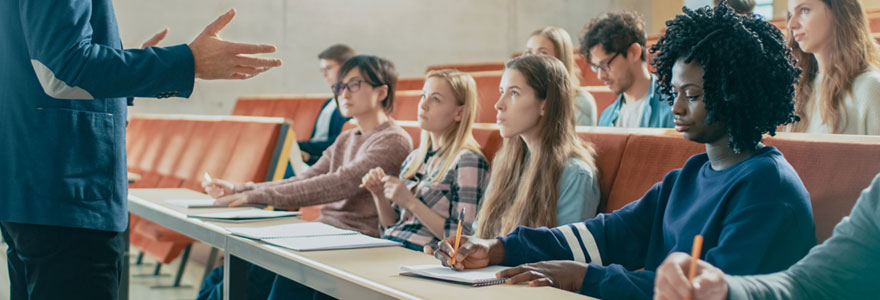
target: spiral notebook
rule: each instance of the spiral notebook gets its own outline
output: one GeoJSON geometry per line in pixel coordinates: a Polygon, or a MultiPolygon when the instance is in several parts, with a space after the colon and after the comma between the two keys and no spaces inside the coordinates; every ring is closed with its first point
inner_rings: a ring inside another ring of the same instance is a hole
{"type": "Polygon", "coordinates": [[[436,265],[418,265],[416,266],[401,266],[401,275],[412,276],[445,281],[462,284],[470,285],[476,287],[503,284],[507,278],[496,278],[495,274],[500,271],[509,267],[501,266],[490,266],[485,268],[460,271],[456,271],[444,266],[436,265]]]}

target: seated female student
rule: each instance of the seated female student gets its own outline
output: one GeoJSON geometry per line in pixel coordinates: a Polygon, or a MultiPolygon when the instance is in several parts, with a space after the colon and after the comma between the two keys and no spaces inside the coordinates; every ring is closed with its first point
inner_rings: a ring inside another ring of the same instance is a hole
{"type": "Polygon", "coordinates": [[[880,267],[880,218],[880,174],[876,175],[869,187],[864,190],[856,203],[849,216],[836,225],[832,236],[787,270],[769,275],[751,276],[725,276],[724,271],[703,260],[697,262],[693,284],[682,275],[689,272],[691,257],[684,253],[672,253],[657,270],[656,287],[655,295],[660,299],[683,299],[689,297],[696,300],[705,299],[778,299],[876,299],[880,293],[880,276],[877,271],[880,267]]]}
{"type": "Polygon", "coordinates": [[[465,233],[473,234],[472,225],[489,179],[489,166],[472,134],[472,129],[477,111],[477,88],[474,79],[468,74],[454,70],[440,70],[427,73],[418,112],[419,125],[422,129],[420,146],[407,157],[403,164],[400,178],[384,174],[384,170],[377,167],[363,177],[364,185],[371,193],[379,215],[379,223],[384,229],[383,238],[402,242],[405,247],[421,252],[424,245],[438,242],[447,236],[455,235],[460,218],[465,233]]]}
{"type": "Polygon", "coordinates": [[[482,237],[492,237],[509,233],[519,225],[532,226],[554,226],[583,220],[595,216],[600,198],[593,146],[576,136],[572,108],[569,73],[558,59],[543,55],[536,56],[530,55],[516,58],[507,63],[500,84],[501,96],[495,105],[500,133],[504,140],[502,147],[494,158],[489,186],[477,217],[476,235],[482,237]]]}
{"type": "Polygon", "coordinates": [[[570,36],[564,29],[550,26],[533,32],[527,41],[525,54],[536,55],[542,54],[552,56],[560,60],[568,71],[571,82],[570,88],[575,96],[574,99],[575,111],[574,115],[576,125],[591,126],[595,126],[598,119],[597,114],[597,106],[595,100],[591,94],[581,88],[579,80],[580,76],[580,71],[575,61],[575,50],[570,36]]]}
{"type": "MultiPolygon", "coordinates": [[[[779,30],[769,23],[736,14],[726,5],[713,9],[706,7],[693,11],[688,9],[667,24],[666,33],[653,48],[662,93],[672,96],[676,128],[688,140],[705,144],[707,152],[690,158],[681,169],[671,171],[641,198],[610,214],[602,214],[591,220],[550,229],[519,227],[512,234],[496,239],[463,238],[454,268],[460,270],[498,264],[517,267],[498,272],[511,284],[530,281],[532,285],[549,285],[603,299],[649,299],[653,291],[655,270],[670,252],[690,251],[695,234],[704,235],[703,258],[733,274],[758,274],[783,270],[804,256],[816,242],[809,195],[795,171],[778,150],[760,143],[763,133],[774,134],[776,126],[794,121],[793,84],[799,73],[793,65],[779,30]]],[[[447,238],[433,254],[445,264],[449,264],[452,247],[447,238]]]]}
{"type": "MultiPolygon", "coordinates": [[[[343,132],[318,161],[304,173],[292,178],[267,183],[232,183],[217,179],[203,184],[207,193],[217,199],[215,203],[236,206],[249,203],[266,204],[281,208],[294,208],[311,205],[322,204],[321,215],[316,221],[374,236],[379,236],[377,214],[376,209],[368,192],[359,187],[361,177],[372,168],[381,167],[390,174],[398,174],[400,166],[413,147],[410,136],[388,116],[393,108],[394,94],[398,73],[390,61],[375,56],[359,55],[349,59],[340,67],[338,84],[333,85],[337,103],[343,116],[355,118],[358,128],[343,132]]],[[[249,281],[248,290],[267,291],[274,277],[271,273],[265,282],[249,281]]],[[[220,295],[221,285],[215,284],[213,288],[214,295],[220,295]]],[[[206,299],[215,297],[207,294],[206,299]]]]}
{"type": "Polygon", "coordinates": [[[857,0],[789,0],[788,5],[788,16],[789,44],[800,68],[804,71],[803,78],[797,83],[796,112],[802,120],[791,127],[794,132],[880,135],[880,68],[880,51],[873,39],[863,10],[857,0]]]}
{"type": "Polygon", "coordinates": [[[206,184],[206,192],[217,198],[216,203],[234,207],[245,204],[265,204],[280,208],[295,208],[303,206],[322,204],[321,215],[317,220],[340,228],[355,230],[371,236],[379,236],[376,209],[368,192],[359,187],[361,177],[372,168],[381,167],[390,174],[398,174],[400,165],[412,148],[410,136],[387,115],[392,111],[397,72],[391,62],[375,56],[359,55],[348,60],[340,69],[339,74],[344,74],[334,88],[342,115],[354,118],[359,127],[342,133],[316,164],[303,174],[292,178],[272,182],[258,183],[233,184],[218,180],[206,184]]]}

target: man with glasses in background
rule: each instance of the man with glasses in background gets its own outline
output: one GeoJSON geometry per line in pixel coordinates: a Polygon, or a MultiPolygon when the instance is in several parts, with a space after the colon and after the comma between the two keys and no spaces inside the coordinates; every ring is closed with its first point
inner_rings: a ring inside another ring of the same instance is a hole
{"type": "Polygon", "coordinates": [[[587,26],[581,40],[581,50],[592,70],[605,85],[618,95],[618,99],[602,112],[598,122],[598,126],[625,127],[632,128],[636,127],[673,128],[673,115],[668,102],[660,101],[661,93],[656,90],[657,80],[649,71],[646,53],[646,34],[643,21],[634,12],[619,12],[617,13],[605,13],[594,19],[587,26]]]}

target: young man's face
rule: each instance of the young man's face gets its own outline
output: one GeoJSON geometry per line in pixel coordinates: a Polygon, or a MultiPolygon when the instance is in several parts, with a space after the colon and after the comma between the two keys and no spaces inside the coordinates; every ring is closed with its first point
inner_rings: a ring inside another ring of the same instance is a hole
{"type": "Polygon", "coordinates": [[[589,50],[589,61],[588,62],[593,69],[599,79],[610,89],[616,94],[620,94],[628,90],[633,85],[633,75],[629,67],[627,57],[622,53],[608,53],[604,51],[602,44],[598,44],[589,50]]]}
{"type": "Polygon", "coordinates": [[[340,64],[334,60],[320,59],[319,62],[321,72],[327,83],[327,84],[331,86],[336,83],[337,79],[337,74],[340,68],[340,64]]]}

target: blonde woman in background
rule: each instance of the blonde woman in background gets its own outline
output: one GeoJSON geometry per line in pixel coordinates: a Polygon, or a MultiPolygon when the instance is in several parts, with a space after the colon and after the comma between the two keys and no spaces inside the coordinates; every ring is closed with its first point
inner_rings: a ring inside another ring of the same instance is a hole
{"type": "Polygon", "coordinates": [[[596,126],[597,120],[597,106],[595,100],[591,94],[581,88],[579,80],[580,76],[580,71],[575,62],[575,50],[570,35],[564,29],[550,26],[536,31],[532,33],[527,41],[525,54],[536,55],[542,54],[552,56],[560,60],[563,64],[568,72],[571,83],[570,88],[574,101],[574,116],[576,125],[589,126],[596,126]]]}

